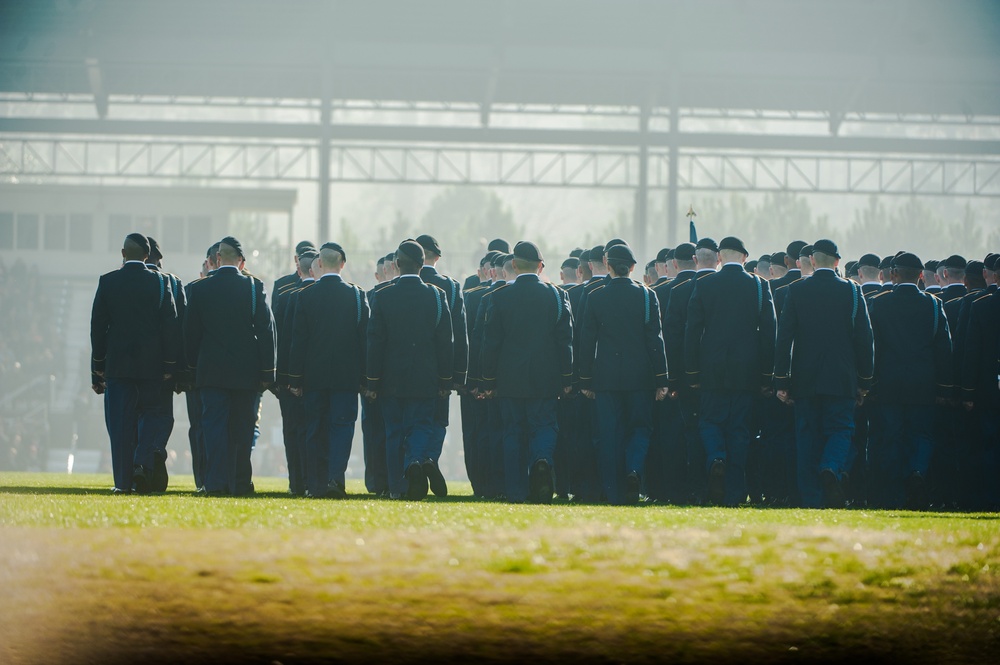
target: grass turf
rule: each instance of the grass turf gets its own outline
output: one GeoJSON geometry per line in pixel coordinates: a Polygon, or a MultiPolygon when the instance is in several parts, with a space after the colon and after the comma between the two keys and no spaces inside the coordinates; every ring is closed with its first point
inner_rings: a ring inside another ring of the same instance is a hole
{"type": "Polygon", "coordinates": [[[465,486],[451,487],[456,496],[417,504],[368,499],[359,483],[348,483],[351,499],[339,502],[290,498],[280,479],[257,479],[258,496],[239,500],[191,496],[192,484],[174,481],[166,495],[112,497],[108,476],[0,473],[0,663],[159,662],[425,662],[461,658],[488,661],[580,662],[831,662],[849,658],[891,662],[994,662],[1000,648],[1000,522],[995,514],[581,506],[516,506],[474,501],[465,486]]]}

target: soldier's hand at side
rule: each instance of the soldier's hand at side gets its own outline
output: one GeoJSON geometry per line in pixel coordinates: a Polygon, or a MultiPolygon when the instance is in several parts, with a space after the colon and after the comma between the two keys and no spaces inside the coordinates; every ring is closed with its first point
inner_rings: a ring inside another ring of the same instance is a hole
{"type": "Polygon", "coordinates": [[[863,404],[866,397],[869,391],[859,388],[857,391],[856,405],[859,407],[863,404]]]}
{"type": "Polygon", "coordinates": [[[571,394],[573,389],[572,386],[567,386],[563,388],[563,394],[567,396],[571,394]]]}
{"type": "Polygon", "coordinates": [[[656,390],[655,395],[655,401],[663,401],[667,396],[669,390],[665,387],[661,387],[656,390]]]}
{"type": "Polygon", "coordinates": [[[301,397],[303,392],[301,388],[290,387],[289,390],[290,394],[296,397],[301,397]]]}
{"type": "Polygon", "coordinates": [[[495,391],[493,390],[484,390],[481,394],[482,399],[491,399],[494,397],[495,391]]]}
{"type": "Polygon", "coordinates": [[[364,390],[364,397],[370,401],[375,401],[377,397],[377,392],[370,390],[364,390]]]}
{"type": "Polygon", "coordinates": [[[450,396],[451,392],[451,390],[447,389],[442,389],[444,390],[439,390],[439,397],[441,398],[445,398],[450,396]]]}
{"type": "Polygon", "coordinates": [[[770,398],[774,393],[772,388],[768,386],[762,386],[760,392],[761,396],[765,398],[770,398]]]}
{"type": "Polygon", "coordinates": [[[794,404],[794,400],[790,398],[788,391],[784,390],[780,390],[776,393],[779,400],[783,403],[790,406],[794,404]]]}
{"type": "Polygon", "coordinates": [[[679,396],[679,391],[675,389],[676,390],[670,390],[668,396],[670,400],[676,400],[679,396]]]}
{"type": "Polygon", "coordinates": [[[92,390],[98,395],[102,395],[105,391],[106,385],[103,381],[98,383],[92,383],[92,390]]]}
{"type": "Polygon", "coordinates": [[[163,375],[163,380],[165,381],[169,381],[173,376],[172,374],[167,373],[163,375]]]}
{"type": "Polygon", "coordinates": [[[974,406],[974,402],[968,401],[963,402],[964,407],[967,412],[971,412],[973,410],[974,406]]]}
{"type": "Polygon", "coordinates": [[[587,390],[585,389],[580,391],[582,395],[588,399],[592,399],[591,400],[595,399],[595,393],[591,390],[587,390]]]}

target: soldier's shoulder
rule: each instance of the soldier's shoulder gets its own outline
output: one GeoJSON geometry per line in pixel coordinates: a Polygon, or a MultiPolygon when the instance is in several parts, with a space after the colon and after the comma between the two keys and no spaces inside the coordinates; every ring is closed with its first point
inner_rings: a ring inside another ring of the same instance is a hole
{"type": "Polygon", "coordinates": [[[503,290],[507,288],[509,285],[508,283],[504,283],[494,288],[492,288],[483,295],[483,298],[490,297],[503,290]]]}
{"type": "Polygon", "coordinates": [[[467,295],[481,292],[488,289],[488,285],[480,284],[476,286],[465,290],[462,292],[467,295]]]}

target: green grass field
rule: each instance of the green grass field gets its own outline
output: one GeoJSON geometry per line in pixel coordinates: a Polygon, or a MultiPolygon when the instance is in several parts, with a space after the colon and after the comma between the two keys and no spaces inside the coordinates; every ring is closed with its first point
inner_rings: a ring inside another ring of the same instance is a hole
{"type": "Polygon", "coordinates": [[[457,496],[417,504],[370,499],[359,483],[349,483],[350,499],[338,502],[290,498],[279,479],[256,479],[259,496],[245,499],[200,498],[183,478],[164,496],[111,497],[109,476],[0,473],[0,663],[243,662],[263,663],[484,661],[489,662],[809,662],[864,658],[866,662],[999,662],[1000,649],[1000,515],[986,514],[576,506],[512,506],[472,500],[467,486],[452,487],[457,496]]]}

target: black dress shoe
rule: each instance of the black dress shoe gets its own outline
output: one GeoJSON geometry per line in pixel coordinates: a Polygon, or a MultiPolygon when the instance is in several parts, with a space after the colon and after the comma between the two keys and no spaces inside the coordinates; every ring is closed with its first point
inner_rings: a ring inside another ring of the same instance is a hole
{"type": "Polygon", "coordinates": [[[427,460],[421,465],[424,473],[428,480],[430,490],[435,496],[442,497],[446,497],[448,493],[447,485],[445,479],[436,463],[431,460],[427,460]]]}
{"type": "Polygon", "coordinates": [[[148,494],[150,491],[150,481],[146,471],[142,466],[136,466],[134,471],[132,491],[137,494],[148,494]]]}
{"type": "Polygon", "coordinates": [[[845,503],[845,499],[842,485],[836,473],[830,469],[824,469],[820,471],[820,481],[823,489],[825,506],[828,508],[844,508],[845,503]]]}
{"type": "Polygon", "coordinates": [[[327,486],[324,495],[325,498],[336,499],[344,499],[348,497],[344,487],[335,481],[331,481],[327,486]]]}
{"type": "Polygon", "coordinates": [[[166,491],[169,480],[168,472],[166,466],[166,455],[165,451],[156,451],[154,454],[154,464],[149,477],[150,489],[152,492],[161,493],[166,491]]]}
{"type": "Polygon", "coordinates": [[[529,474],[529,497],[532,502],[544,504],[551,504],[552,500],[553,490],[552,474],[550,466],[546,460],[540,459],[534,463],[529,474]]]}
{"type": "Polygon", "coordinates": [[[123,489],[115,487],[112,491],[111,494],[115,496],[126,495],[132,494],[130,490],[123,489]]]}
{"type": "Polygon", "coordinates": [[[407,499],[413,501],[420,501],[427,497],[428,489],[428,480],[422,468],[421,464],[414,462],[407,469],[405,475],[408,482],[408,488],[406,494],[407,499]]]}
{"type": "Polygon", "coordinates": [[[626,476],[625,481],[625,501],[629,504],[636,504],[639,502],[640,490],[640,480],[638,472],[633,471],[626,476]]]}
{"type": "Polygon", "coordinates": [[[711,505],[722,506],[725,501],[725,486],[726,464],[724,460],[720,459],[716,459],[710,468],[709,474],[707,500],[711,505]]]}

